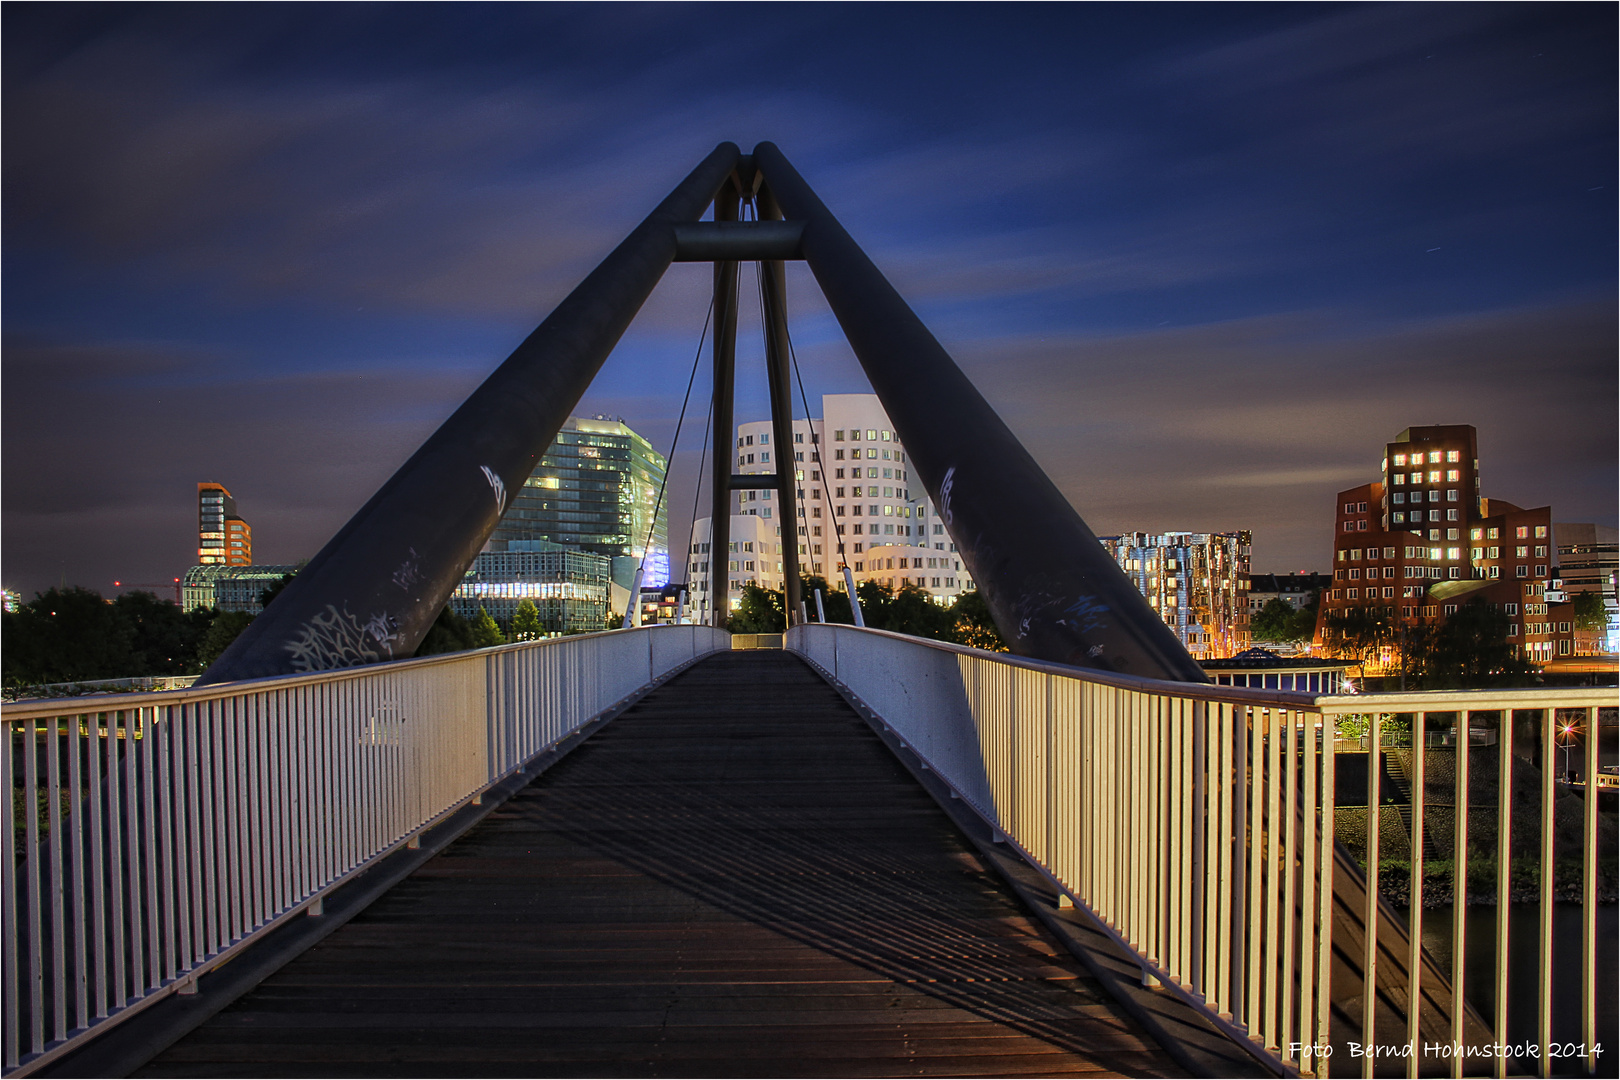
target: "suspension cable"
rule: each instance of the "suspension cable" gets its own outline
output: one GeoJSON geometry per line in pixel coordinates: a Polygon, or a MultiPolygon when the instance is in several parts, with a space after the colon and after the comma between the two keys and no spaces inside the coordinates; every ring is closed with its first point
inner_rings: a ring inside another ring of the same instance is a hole
{"type": "MultiPolygon", "coordinates": [[[[644,571],[645,565],[669,478],[691,394],[707,334],[714,311],[714,301],[712,297],[694,358],[694,362],[672,442],[670,453],[659,489],[643,550],[640,568],[644,571]]],[[[640,597],[630,597],[630,603],[639,605],[640,597]]]]}

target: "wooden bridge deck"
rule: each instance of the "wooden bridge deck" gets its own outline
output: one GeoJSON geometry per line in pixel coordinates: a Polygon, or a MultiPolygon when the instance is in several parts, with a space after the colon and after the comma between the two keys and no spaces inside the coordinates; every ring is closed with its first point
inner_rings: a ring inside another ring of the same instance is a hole
{"type": "Polygon", "coordinates": [[[1025,911],[940,809],[833,690],[789,653],[762,651],[725,654],[700,663],[629,710],[359,916],[151,1062],[142,1075],[635,1075],[660,1076],[1181,1074],[1173,1062],[1025,911]]]}

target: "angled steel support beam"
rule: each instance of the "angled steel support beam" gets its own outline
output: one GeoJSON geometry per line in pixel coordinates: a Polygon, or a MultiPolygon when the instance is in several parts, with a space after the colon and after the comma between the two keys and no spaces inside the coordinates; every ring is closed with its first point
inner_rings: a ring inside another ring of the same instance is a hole
{"type": "MultiPolygon", "coordinates": [[[[785,268],[781,260],[761,262],[762,307],[765,325],[767,375],[777,459],[779,530],[781,539],[786,629],[799,621],[802,596],[798,559],[798,507],[794,483],[793,400],[791,387],[790,348],[787,326],[785,268]]],[[[761,187],[758,201],[759,215],[763,223],[779,223],[783,216],[769,189],[761,187]]]]}
{"type": "Polygon", "coordinates": [[[774,145],[761,143],[752,159],[785,217],[804,222],[803,254],[901,438],[910,466],[929,493],[987,601],[998,628],[1016,654],[1148,677],[1205,682],[1209,679],[1100,544],[1081,518],[919,319],[774,145]]]}
{"type": "Polygon", "coordinates": [[[696,221],[739,166],[741,155],[734,143],[722,143],[584,280],[357,513],[199,680],[200,684],[346,667],[412,655],[506,509],[622,334],[677,253],[674,225],[696,221]]]}
{"type": "MultiPolygon", "coordinates": [[[[729,618],[729,566],[732,462],[735,454],[733,417],[738,299],[738,262],[723,260],[714,262],[713,281],[714,322],[712,395],[711,528],[707,563],[711,625],[724,629],[729,618]]],[[[736,225],[745,186],[750,192],[755,175],[746,162],[740,171],[745,175],[741,183],[728,182],[715,200],[715,223],[721,227],[736,225]]]]}

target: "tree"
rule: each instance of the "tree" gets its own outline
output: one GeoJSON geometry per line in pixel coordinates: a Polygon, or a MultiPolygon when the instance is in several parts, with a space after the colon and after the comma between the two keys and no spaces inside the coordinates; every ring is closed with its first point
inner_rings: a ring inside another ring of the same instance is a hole
{"type": "Polygon", "coordinates": [[[782,592],[763,589],[751,582],[744,585],[738,608],[732,613],[727,622],[727,629],[733,633],[753,634],[764,633],[782,633],[785,629],[785,605],[782,592]]]}
{"type": "Polygon", "coordinates": [[[543,636],[545,630],[537,608],[531,600],[526,598],[519,604],[512,621],[512,638],[517,641],[536,640],[543,636]]]}
{"type": "Polygon", "coordinates": [[[1284,641],[1297,640],[1294,636],[1296,609],[1286,601],[1275,597],[1266,603],[1252,619],[1250,624],[1251,636],[1258,641],[1284,641]]]}
{"type": "Polygon", "coordinates": [[[5,683],[10,686],[130,677],[140,674],[133,627],[99,593],[76,586],[63,589],[51,588],[14,612],[5,613],[3,621],[4,648],[2,661],[5,683]]]}
{"type": "Polygon", "coordinates": [[[130,630],[133,665],[129,673],[136,676],[169,676],[200,673],[205,665],[199,663],[199,649],[217,614],[209,608],[184,612],[176,605],[149,592],[136,591],[122,594],[113,603],[114,617],[130,630]]]}
{"type": "Polygon", "coordinates": [[[473,639],[472,628],[468,621],[459,616],[447,605],[441,611],[413,655],[417,657],[463,651],[477,647],[473,639]]]}
{"type": "Polygon", "coordinates": [[[875,580],[869,579],[857,584],[856,594],[860,604],[865,625],[869,627],[882,629],[887,628],[887,608],[893,597],[892,589],[875,580]]]}
{"type": "Polygon", "coordinates": [[[828,623],[854,624],[853,614],[848,594],[841,590],[832,590],[825,578],[818,575],[808,575],[802,579],[802,589],[811,617],[816,618],[815,591],[819,589],[822,594],[824,612],[828,623]]]}
{"type": "Polygon", "coordinates": [[[1328,613],[1323,620],[1323,640],[1325,645],[1336,650],[1347,650],[1363,661],[1381,647],[1395,642],[1399,636],[1399,629],[1389,609],[1371,606],[1356,606],[1328,613]]]}
{"type": "Polygon", "coordinates": [[[950,609],[939,605],[926,590],[914,585],[904,585],[886,606],[882,628],[893,632],[942,640],[952,640],[954,623],[950,609]]]}
{"type": "Polygon", "coordinates": [[[1499,608],[1476,597],[1461,606],[1438,627],[1408,637],[1408,672],[1422,689],[1479,688],[1527,684],[1536,671],[1534,665],[1519,655],[1508,639],[1511,618],[1499,608]]]}
{"type": "Polygon", "coordinates": [[[259,597],[261,608],[267,608],[272,601],[277,597],[296,576],[297,571],[282,575],[279,580],[262,590],[259,597]]]}
{"type": "Polygon", "coordinates": [[[981,592],[976,589],[960,594],[950,611],[953,620],[951,640],[963,645],[988,651],[1005,652],[1010,651],[994,622],[981,592]]]}
{"type": "Polygon", "coordinates": [[[499,626],[486,610],[481,607],[471,623],[472,648],[485,648],[505,644],[506,638],[499,626]]]}
{"type": "Polygon", "coordinates": [[[1575,628],[1585,631],[1603,631],[1608,626],[1608,617],[1601,593],[1593,592],[1581,592],[1575,594],[1573,603],[1575,628]]]}
{"type": "Polygon", "coordinates": [[[214,612],[207,630],[202,637],[197,650],[198,668],[204,669],[220,656],[251,623],[256,616],[245,612],[214,612]]]}

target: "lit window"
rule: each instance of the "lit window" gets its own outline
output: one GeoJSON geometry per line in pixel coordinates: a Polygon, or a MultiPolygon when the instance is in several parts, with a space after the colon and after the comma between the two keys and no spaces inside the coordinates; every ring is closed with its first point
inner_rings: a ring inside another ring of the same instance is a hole
{"type": "Polygon", "coordinates": [[[1442,548],[1437,547],[1429,549],[1428,558],[1433,561],[1439,561],[1442,557],[1442,548]]]}
{"type": "Polygon", "coordinates": [[[1460,471],[1456,470],[1447,470],[1446,475],[1446,480],[1449,482],[1456,482],[1460,481],[1460,471]]]}
{"type": "Polygon", "coordinates": [[[1406,480],[1406,475],[1403,473],[1399,473],[1394,475],[1394,483],[1397,485],[1403,485],[1406,480]]]}
{"type": "Polygon", "coordinates": [[[876,441],[878,437],[877,431],[869,429],[866,433],[866,437],[868,441],[876,441]]]}
{"type": "Polygon", "coordinates": [[[1447,553],[1447,559],[1454,560],[1460,559],[1461,555],[1461,549],[1458,547],[1450,547],[1446,549],[1447,553]]]}
{"type": "Polygon", "coordinates": [[[1471,530],[1470,539],[1475,540],[1481,540],[1483,537],[1483,531],[1479,528],[1475,528],[1471,530]]]}
{"type": "Polygon", "coordinates": [[[1446,461],[1452,463],[1460,462],[1460,451],[1452,450],[1446,452],[1446,461]]]}
{"type": "Polygon", "coordinates": [[[1529,532],[1527,526],[1520,526],[1515,528],[1515,538],[1522,539],[1528,538],[1529,532]]]}
{"type": "Polygon", "coordinates": [[[844,441],[845,435],[844,429],[836,429],[834,435],[834,440],[840,442],[844,441]]]}
{"type": "Polygon", "coordinates": [[[1515,557],[1520,558],[1528,557],[1529,553],[1529,549],[1528,546],[1515,546],[1515,557]]]}
{"type": "Polygon", "coordinates": [[[1495,539],[1499,538],[1499,528],[1489,528],[1487,531],[1487,539],[1495,539]]]}
{"type": "Polygon", "coordinates": [[[1432,464],[1441,462],[1441,452],[1437,451],[1430,451],[1428,460],[1432,464]]]}
{"type": "Polygon", "coordinates": [[[1393,515],[1393,522],[1396,524],[1403,524],[1405,519],[1405,513],[1397,511],[1393,515]]]}
{"type": "Polygon", "coordinates": [[[1394,464],[1398,466],[1405,466],[1407,463],[1407,456],[1404,454],[1395,454],[1393,460],[1394,464]]]}
{"type": "Polygon", "coordinates": [[[1440,470],[1431,470],[1428,474],[1428,482],[1432,483],[1436,483],[1440,482],[1442,474],[1440,470]]]}
{"type": "Polygon", "coordinates": [[[1536,538],[1544,538],[1548,535],[1547,526],[1536,526],[1534,534],[1536,538]]]}

